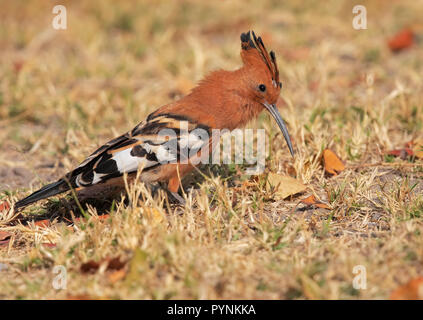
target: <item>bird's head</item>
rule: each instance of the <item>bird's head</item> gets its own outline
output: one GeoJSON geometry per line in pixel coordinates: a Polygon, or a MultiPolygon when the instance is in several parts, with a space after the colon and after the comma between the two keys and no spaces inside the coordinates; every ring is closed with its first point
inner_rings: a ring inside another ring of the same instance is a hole
{"type": "Polygon", "coordinates": [[[244,64],[243,71],[243,77],[244,87],[246,91],[244,93],[248,98],[251,101],[260,108],[264,108],[273,116],[282,132],[292,155],[294,155],[292,145],[287,128],[277,108],[276,103],[282,87],[282,84],[279,79],[279,72],[275,55],[273,51],[268,52],[265,47],[261,37],[256,37],[255,32],[241,33],[241,56],[244,64]]]}

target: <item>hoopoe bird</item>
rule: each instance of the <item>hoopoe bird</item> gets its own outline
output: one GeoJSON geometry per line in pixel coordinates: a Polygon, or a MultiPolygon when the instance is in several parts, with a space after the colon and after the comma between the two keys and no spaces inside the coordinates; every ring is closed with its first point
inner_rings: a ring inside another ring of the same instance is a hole
{"type": "Polygon", "coordinates": [[[213,147],[217,141],[203,141],[199,138],[190,136],[195,130],[200,128],[209,132],[213,129],[224,129],[233,130],[244,125],[259,114],[263,110],[267,110],[276,121],[287,143],[290,153],[294,155],[292,144],[285,124],[277,108],[276,103],[282,87],[274,51],[267,51],[261,38],[250,32],[241,34],[241,56],[244,66],[234,71],[217,70],[213,72],[203,79],[189,94],[177,101],[160,107],[130,131],[108,142],[99,148],[73,170],[57,181],[43,187],[15,204],[15,209],[21,208],[35,202],[73,189],[78,190],[101,184],[123,182],[123,176],[127,174],[128,178],[138,176],[140,180],[146,183],[167,182],[167,190],[178,200],[183,203],[183,199],[178,193],[181,179],[196,166],[189,161],[182,161],[183,155],[180,150],[185,148],[192,155],[206,145],[213,147]],[[171,129],[175,134],[172,138],[174,148],[168,148],[169,138],[159,134],[164,129],[171,129]],[[186,122],[188,130],[181,130],[181,122],[186,122]]]}

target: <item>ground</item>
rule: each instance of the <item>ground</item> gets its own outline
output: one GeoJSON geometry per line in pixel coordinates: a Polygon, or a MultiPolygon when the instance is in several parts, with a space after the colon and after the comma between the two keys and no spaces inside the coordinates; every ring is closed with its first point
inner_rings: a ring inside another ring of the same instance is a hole
{"type": "Polygon", "coordinates": [[[54,30],[51,23],[54,17],[52,2],[26,1],[9,1],[2,4],[0,32],[0,201],[14,202],[47,183],[55,180],[78,164],[98,146],[133,127],[155,109],[184,95],[207,73],[218,68],[233,70],[240,66],[240,33],[253,29],[262,36],[266,46],[276,52],[283,87],[278,106],[288,126],[296,152],[293,159],[274,121],[265,113],[247,126],[254,128],[264,128],[269,139],[265,173],[259,176],[246,176],[241,165],[203,166],[184,182],[188,199],[185,207],[168,204],[159,193],[154,199],[142,184],[129,185],[123,197],[76,201],[72,194],[53,198],[28,207],[12,222],[13,211],[3,210],[0,223],[0,299],[55,299],[78,298],[136,299],[386,299],[398,287],[423,274],[423,161],[415,156],[394,157],[389,151],[404,148],[406,143],[422,139],[423,103],[422,2],[409,1],[360,1],[367,8],[367,30],[357,30],[352,27],[354,1],[309,1],[306,6],[295,1],[228,1],[222,2],[174,1],[129,2],[121,1],[62,1],[67,10],[67,30],[54,30]],[[306,185],[306,190],[283,199],[274,196],[265,186],[268,173],[292,177],[306,185]],[[413,45],[400,51],[391,51],[387,40],[405,28],[411,28],[415,35],[413,45]],[[326,173],[322,157],[324,149],[331,149],[345,163],[345,169],[336,175],[326,173]],[[329,208],[303,204],[301,200],[312,194],[329,208]],[[365,282],[365,288],[356,286],[357,277],[365,282]]]}

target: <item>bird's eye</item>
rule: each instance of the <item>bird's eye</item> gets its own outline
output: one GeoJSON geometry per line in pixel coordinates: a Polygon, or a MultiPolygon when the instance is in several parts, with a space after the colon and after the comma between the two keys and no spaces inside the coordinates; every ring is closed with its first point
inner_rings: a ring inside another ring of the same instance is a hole
{"type": "Polygon", "coordinates": [[[264,84],[260,84],[259,86],[259,90],[262,92],[265,92],[266,90],[266,86],[264,84]]]}

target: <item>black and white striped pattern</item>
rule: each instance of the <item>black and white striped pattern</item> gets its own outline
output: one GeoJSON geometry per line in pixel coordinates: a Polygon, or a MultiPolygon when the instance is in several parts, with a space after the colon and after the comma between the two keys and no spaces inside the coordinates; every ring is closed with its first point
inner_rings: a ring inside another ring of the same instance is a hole
{"type": "Polygon", "coordinates": [[[112,178],[121,176],[125,173],[132,173],[141,168],[143,172],[164,164],[178,162],[196,153],[203,147],[209,143],[210,128],[192,121],[189,117],[169,114],[153,114],[148,117],[146,121],[142,122],[132,130],[119,137],[108,142],[93,153],[74,170],[65,176],[74,188],[85,187],[104,182],[112,178]]]}

